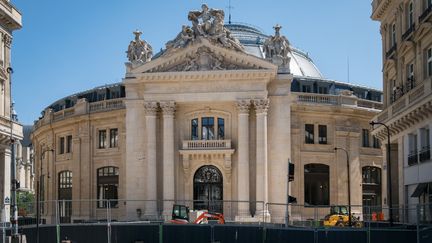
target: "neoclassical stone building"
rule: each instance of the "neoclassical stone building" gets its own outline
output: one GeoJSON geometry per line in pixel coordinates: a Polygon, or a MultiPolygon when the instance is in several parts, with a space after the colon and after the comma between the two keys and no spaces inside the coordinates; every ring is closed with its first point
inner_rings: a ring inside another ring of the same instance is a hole
{"type": "MultiPolygon", "coordinates": [[[[421,205],[421,216],[420,220],[432,222],[432,159],[430,149],[432,138],[431,132],[432,126],[432,29],[431,25],[432,17],[432,0],[402,0],[398,1],[394,0],[379,1],[375,0],[372,4],[372,19],[381,22],[383,69],[384,105],[383,111],[373,119],[378,122],[383,123],[390,128],[391,169],[392,179],[393,204],[416,209],[417,205],[421,205]]],[[[395,216],[406,219],[412,222],[416,222],[417,218],[416,210],[408,210],[409,213],[395,212],[395,216]]],[[[377,126],[373,133],[387,145],[387,131],[385,127],[377,126]]],[[[387,147],[383,146],[383,153],[387,154],[387,147]]]]}
{"type": "Polygon", "coordinates": [[[15,140],[16,143],[23,138],[22,126],[11,116],[11,86],[10,84],[13,71],[11,63],[11,58],[12,32],[21,28],[21,15],[17,9],[12,4],[9,0],[1,0],[0,3],[0,88],[0,170],[0,221],[9,221],[10,217],[10,206],[4,203],[6,198],[11,198],[11,170],[12,166],[11,153],[11,139],[15,140]]]}
{"type": "MultiPolygon", "coordinates": [[[[347,204],[347,175],[345,154],[333,151],[335,147],[345,148],[350,154],[352,205],[381,205],[384,185],[381,181],[382,157],[378,142],[369,133],[369,120],[381,110],[381,91],[325,79],[309,56],[296,48],[280,33],[281,26],[275,26],[275,34],[269,37],[256,28],[242,24],[223,25],[223,10],[209,9],[204,5],[202,10],[189,12],[192,27],[185,26],[174,40],[168,42],[165,50],[153,56],[151,45],[142,40],[138,31],[129,46],[125,77],[122,83],[105,86],[69,96],[55,102],[45,109],[41,118],[35,122],[32,138],[38,169],[42,164],[44,200],[70,199],[74,200],[113,199],[109,202],[82,203],[74,202],[65,206],[62,217],[65,221],[83,219],[104,214],[108,205],[118,219],[133,219],[158,215],[169,215],[174,201],[187,204],[196,209],[203,208],[224,212],[227,218],[241,220],[271,216],[275,220],[284,216],[284,207],[276,206],[264,207],[265,203],[287,203],[288,160],[295,164],[295,177],[290,189],[298,204],[317,205],[347,204]],[[124,201],[123,199],[148,201],[124,201]]],[[[53,211],[52,204],[46,204],[43,215],[49,219],[53,211]]],[[[300,218],[302,212],[293,210],[293,217],[300,218]]]]}

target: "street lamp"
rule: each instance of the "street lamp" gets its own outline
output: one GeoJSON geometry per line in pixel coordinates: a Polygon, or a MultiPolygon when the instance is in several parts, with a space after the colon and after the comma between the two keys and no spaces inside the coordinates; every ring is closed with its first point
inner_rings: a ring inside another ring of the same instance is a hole
{"type": "Polygon", "coordinates": [[[373,129],[376,124],[382,125],[386,128],[387,132],[387,167],[388,175],[387,182],[388,196],[389,214],[389,218],[390,226],[394,225],[393,224],[392,201],[392,189],[391,170],[391,160],[390,141],[390,129],[386,124],[379,122],[371,121],[370,124],[373,129]]]}
{"type": "Polygon", "coordinates": [[[38,179],[36,188],[37,192],[37,196],[36,200],[37,206],[36,204],[37,209],[36,214],[37,219],[36,236],[37,243],[39,243],[39,234],[40,216],[40,204],[41,184],[40,186],[42,179],[42,166],[43,158],[46,152],[54,152],[54,150],[52,149],[46,149],[42,151],[40,158],[40,168],[39,179],[38,179]]]}
{"type": "Polygon", "coordinates": [[[349,154],[347,150],[339,147],[335,147],[334,149],[336,153],[337,150],[343,150],[346,154],[347,176],[348,174],[348,207],[349,225],[351,228],[352,224],[351,209],[351,201],[350,184],[350,173],[349,158],[349,154]]]}

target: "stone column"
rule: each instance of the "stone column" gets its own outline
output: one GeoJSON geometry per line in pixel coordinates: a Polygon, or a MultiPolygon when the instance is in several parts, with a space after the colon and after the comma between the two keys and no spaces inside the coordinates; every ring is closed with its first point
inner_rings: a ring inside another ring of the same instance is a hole
{"type": "Polygon", "coordinates": [[[147,154],[146,183],[146,199],[151,201],[146,202],[145,209],[145,216],[150,217],[157,217],[157,176],[156,161],[157,157],[156,144],[156,117],[158,109],[157,102],[152,101],[150,102],[145,102],[144,105],[145,112],[146,132],[146,150],[147,154]]]}
{"type": "Polygon", "coordinates": [[[174,125],[175,103],[174,101],[168,101],[166,102],[160,102],[160,106],[162,110],[163,114],[163,200],[170,200],[163,202],[163,216],[171,216],[172,205],[174,204],[175,196],[175,188],[174,147],[174,125]]]}
{"type": "Polygon", "coordinates": [[[268,212],[262,202],[267,203],[268,201],[268,169],[267,142],[267,113],[269,106],[269,99],[263,99],[259,100],[254,100],[253,102],[255,107],[256,115],[256,200],[261,202],[256,204],[256,215],[259,217],[268,216],[268,212]]]}
{"type": "MultiPolygon", "coordinates": [[[[237,183],[238,201],[250,201],[249,184],[249,176],[250,172],[249,167],[249,112],[251,101],[249,100],[239,100],[236,105],[237,105],[238,115],[238,144],[237,148],[238,154],[237,179],[238,185],[237,183]]],[[[238,206],[238,210],[237,217],[245,217],[250,216],[250,212],[249,203],[243,202],[239,202],[238,206]]]]}

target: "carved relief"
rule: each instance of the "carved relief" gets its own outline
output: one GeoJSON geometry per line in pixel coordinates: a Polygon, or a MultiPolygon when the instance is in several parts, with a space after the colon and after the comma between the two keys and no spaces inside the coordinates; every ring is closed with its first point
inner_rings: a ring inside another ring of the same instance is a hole
{"type": "Polygon", "coordinates": [[[270,101],[269,99],[260,99],[258,100],[253,100],[253,105],[254,103],[255,109],[257,114],[266,113],[267,113],[269,107],[270,101]]]}
{"type": "Polygon", "coordinates": [[[158,67],[150,70],[147,72],[167,72],[190,71],[198,71],[221,70],[227,70],[250,69],[257,69],[258,67],[251,65],[245,65],[241,66],[230,62],[220,55],[216,55],[211,49],[205,46],[202,46],[195,51],[197,52],[187,54],[185,58],[182,59],[180,63],[175,64],[168,67],[164,66],[158,67]]]}
{"type": "Polygon", "coordinates": [[[12,41],[12,37],[6,34],[3,34],[3,41],[6,47],[9,48],[11,47],[12,41]]]}

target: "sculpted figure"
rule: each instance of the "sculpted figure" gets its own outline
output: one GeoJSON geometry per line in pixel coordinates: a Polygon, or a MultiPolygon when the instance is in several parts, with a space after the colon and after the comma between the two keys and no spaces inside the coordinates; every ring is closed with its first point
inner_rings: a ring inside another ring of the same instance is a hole
{"type": "Polygon", "coordinates": [[[264,43],[264,44],[263,48],[266,56],[266,59],[270,60],[276,64],[280,66],[288,67],[289,66],[290,58],[288,57],[288,53],[291,52],[290,45],[288,40],[285,36],[281,36],[280,33],[280,29],[283,28],[279,25],[275,25],[277,26],[274,26],[275,31],[275,35],[274,36],[270,36],[264,43]],[[279,62],[281,59],[282,63],[277,63],[275,62],[279,62]]]}
{"type": "Polygon", "coordinates": [[[139,31],[134,31],[136,32],[133,32],[135,36],[135,39],[131,41],[128,47],[127,54],[128,60],[133,63],[143,63],[151,60],[153,53],[152,47],[144,40],[141,40],[140,35],[143,33],[139,31]]]}
{"type": "Polygon", "coordinates": [[[189,43],[193,41],[194,39],[193,31],[189,26],[183,25],[182,27],[182,31],[179,33],[175,39],[170,41],[166,43],[166,47],[167,49],[172,48],[179,48],[186,47],[189,43]]]}

